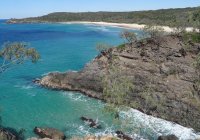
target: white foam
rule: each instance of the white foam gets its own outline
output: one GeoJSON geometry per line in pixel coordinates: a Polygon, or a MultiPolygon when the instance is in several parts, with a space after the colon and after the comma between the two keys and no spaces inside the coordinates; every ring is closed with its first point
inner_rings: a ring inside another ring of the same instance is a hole
{"type": "Polygon", "coordinates": [[[15,87],[28,90],[28,89],[32,89],[34,87],[30,85],[15,85],[15,87]]]}
{"type": "Polygon", "coordinates": [[[42,77],[49,75],[51,73],[58,73],[60,71],[53,71],[49,72],[42,74],[42,77]]]}
{"type": "Polygon", "coordinates": [[[100,26],[94,25],[90,25],[84,24],[87,25],[89,29],[96,30],[97,30],[100,31],[98,30],[105,32],[109,32],[110,30],[105,26],[100,26]]]}
{"type": "Polygon", "coordinates": [[[175,135],[181,140],[194,140],[200,138],[200,133],[195,133],[193,129],[184,127],[178,124],[173,123],[162,119],[147,115],[137,110],[133,109],[129,109],[128,111],[121,111],[120,113],[120,117],[128,119],[130,121],[130,125],[132,125],[136,124],[144,130],[149,130],[144,133],[155,133],[157,136],[164,135],[174,134],[175,135]],[[151,132],[148,131],[150,130],[151,132]]]}
{"type": "Polygon", "coordinates": [[[84,96],[84,95],[71,92],[61,92],[63,95],[68,97],[72,100],[75,101],[79,101],[86,102],[90,99],[86,98],[86,96],[84,96]]]}

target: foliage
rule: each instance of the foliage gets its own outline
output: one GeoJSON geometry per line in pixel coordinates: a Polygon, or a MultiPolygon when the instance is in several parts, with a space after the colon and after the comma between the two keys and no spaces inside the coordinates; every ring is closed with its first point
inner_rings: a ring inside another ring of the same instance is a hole
{"type": "Polygon", "coordinates": [[[182,32],[183,40],[186,41],[191,41],[193,43],[200,43],[200,34],[197,32],[184,32],[183,34],[182,32]]]}
{"type": "Polygon", "coordinates": [[[124,31],[120,33],[120,37],[126,41],[124,42],[128,42],[127,43],[131,44],[137,41],[137,38],[135,33],[133,32],[128,31],[124,31]]]}
{"type": "Polygon", "coordinates": [[[111,46],[105,43],[98,43],[96,46],[96,50],[100,52],[100,53],[110,48],[111,48],[111,46]]]}
{"type": "Polygon", "coordinates": [[[118,45],[117,48],[119,49],[123,49],[127,46],[124,44],[120,44],[122,45],[118,45]]]}
{"type": "Polygon", "coordinates": [[[30,60],[34,63],[38,62],[37,61],[40,57],[39,53],[33,48],[28,48],[28,44],[27,43],[17,42],[11,43],[9,42],[4,44],[2,50],[0,50],[0,59],[2,60],[2,64],[0,66],[0,74],[9,68],[14,64],[20,64],[24,63],[24,61],[29,59],[30,60]]]}
{"type": "Polygon", "coordinates": [[[113,64],[111,64],[109,68],[108,73],[102,78],[103,88],[103,97],[106,101],[107,103],[105,107],[105,111],[108,112],[112,112],[112,114],[116,117],[114,118],[118,118],[118,109],[121,108],[125,109],[129,104],[129,93],[134,87],[131,81],[128,76],[122,76],[123,71],[117,66],[116,66],[113,64]]]}
{"type": "Polygon", "coordinates": [[[193,13],[192,18],[192,22],[193,20],[194,26],[198,29],[199,29],[200,32],[200,9],[198,10],[197,10],[193,13]]]}
{"type": "Polygon", "coordinates": [[[196,12],[199,8],[200,7],[197,7],[193,8],[187,8],[167,9],[163,9],[152,11],[154,10],[146,11],[126,12],[88,12],[78,13],[58,12],[49,14],[44,16],[34,18],[18,19],[20,20],[13,19],[19,22],[59,22],[80,21],[86,21],[99,22],[103,21],[105,22],[124,23],[131,23],[146,24],[150,25],[152,24],[157,25],[161,25],[170,26],[174,21],[176,18],[176,22],[180,22],[180,23],[184,22],[186,26],[193,26],[193,21],[188,22],[188,20],[191,16],[191,14],[196,12]]]}
{"type": "Polygon", "coordinates": [[[193,64],[195,68],[199,71],[200,71],[200,53],[199,53],[196,58],[195,62],[193,64]]]}
{"type": "Polygon", "coordinates": [[[107,99],[107,102],[116,106],[121,106],[125,105],[128,100],[128,94],[133,88],[134,87],[131,81],[128,77],[124,76],[122,76],[122,70],[116,66],[112,65],[108,72],[109,73],[105,75],[103,79],[103,87],[104,87],[103,91],[103,95],[104,99],[107,99]]]}
{"type": "Polygon", "coordinates": [[[156,38],[160,37],[164,35],[164,29],[162,27],[156,26],[146,25],[143,29],[144,33],[148,34],[145,36],[150,36],[150,37],[155,39],[156,38]]]}

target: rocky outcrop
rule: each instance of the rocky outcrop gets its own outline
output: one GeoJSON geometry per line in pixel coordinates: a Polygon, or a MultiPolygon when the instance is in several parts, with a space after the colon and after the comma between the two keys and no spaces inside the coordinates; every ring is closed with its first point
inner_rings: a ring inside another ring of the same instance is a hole
{"type": "Polygon", "coordinates": [[[100,124],[98,124],[98,122],[93,120],[93,119],[82,116],[80,119],[89,125],[90,127],[100,129],[102,128],[100,124]]]}
{"type": "Polygon", "coordinates": [[[159,136],[158,140],[178,140],[178,138],[174,135],[170,135],[166,136],[159,136]]]}
{"type": "Polygon", "coordinates": [[[125,134],[121,131],[116,131],[117,137],[123,140],[133,140],[131,137],[125,134]]]}
{"type": "Polygon", "coordinates": [[[52,128],[43,128],[35,127],[34,129],[34,133],[38,135],[38,136],[42,138],[46,138],[58,140],[65,140],[66,137],[63,132],[60,131],[56,129],[52,128]]]}
{"type": "Polygon", "coordinates": [[[127,46],[123,48],[113,48],[103,52],[90,63],[86,65],[84,69],[78,72],[52,73],[42,78],[39,82],[40,85],[52,89],[77,91],[81,92],[91,97],[106,100],[101,93],[103,92],[102,77],[108,73],[110,64],[117,66],[122,71],[119,76],[126,76],[130,78],[134,86],[134,90],[129,93],[129,97],[125,104],[148,114],[151,115],[175,122],[187,127],[192,127],[198,131],[200,131],[200,96],[198,88],[195,82],[198,81],[197,73],[193,65],[194,62],[200,47],[198,44],[194,45],[188,49],[181,38],[173,36],[166,36],[156,42],[154,40],[148,39],[144,42],[138,42],[131,46],[127,46]]]}
{"type": "Polygon", "coordinates": [[[0,140],[18,140],[17,136],[11,132],[6,129],[2,128],[0,128],[0,140]]]}

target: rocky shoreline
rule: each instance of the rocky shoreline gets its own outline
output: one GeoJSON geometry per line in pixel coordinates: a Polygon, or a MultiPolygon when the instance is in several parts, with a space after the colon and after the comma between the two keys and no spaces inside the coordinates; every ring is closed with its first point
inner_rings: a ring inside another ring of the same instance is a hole
{"type": "Polygon", "coordinates": [[[165,36],[156,41],[149,40],[145,43],[138,41],[133,46],[127,46],[123,48],[113,48],[103,52],[91,62],[85,66],[85,68],[78,72],[55,73],[51,73],[37,81],[42,86],[51,89],[77,91],[94,98],[105,100],[102,95],[103,89],[101,78],[108,70],[110,63],[112,63],[113,59],[117,57],[118,61],[113,65],[118,65],[123,72],[121,76],[125,75],[131,78],[135,87],[134,91],[130,95],[129,103],[137,103],[137,106],[130,106],[147,114],[162,118],[185,126],[194,128],[196,131],[200,131],[200,116],[199,101],[200,95],[196,94],[194,96],[193,91],[195,91],[195,82],[197,74],[192,64],[193,64],[200,50],[199,44],[192,44],[192,49],[185,49],[185,43],[181,37],[169,35],[170,36],[165,36]],[[148,97],[153,100],[152,104],[144,93],[146,87],[151,87],[152,92],[148,93],[148,97]]]}
{"type": "Polygon", "coordinates": [[[147,43],[138,42],[131,47],[119,48],[113,48],[103,52],[91,62],[85,66],[85,68],[78,72],[55,73],[51,73],[37,81],[41,86],[52,89],[63,90],[78,91],[90,97],[104,100],[102,95],[103,87],[101,80],[102,76],[108,71],[110,61],[112,61],[112,57],[117,57],[118,59],[117,63],[124,72],[123,74],[132,78],[135,88],[131,95],[130,103],[133,102],[137,102],[138,106],[137,107],[133,106],[135,108],[149,115],[162,118],[182,125],[188,127],[194,128],[195,130],[200,131],[200,115],[199,102],[196,97],[199,99],[199,94],[194,96],[190,94],[195,90],[195,85],[196,71],[192,65],[200,49],[199,44],[193,44],[192,49],[188,51],[184,48],[185,44],[181,38],[176,36],[164,36],[159,43],[148,39],[147,43]],[[144,96],[144,87],[151,87],[152,91],[149,94],[149,98],[153,99],[153,103],[149,103],[148,99],[144,96]]]}

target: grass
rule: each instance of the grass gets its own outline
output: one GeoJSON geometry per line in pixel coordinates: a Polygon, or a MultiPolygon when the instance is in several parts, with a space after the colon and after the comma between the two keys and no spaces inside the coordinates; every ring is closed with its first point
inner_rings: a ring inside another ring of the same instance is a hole
{"type": "Polygon", "coordinates": [[[121,50],[125,49],[126,45],[124,44],[122,44],[116,47],[119,49],[123,49],[121,50]]]}
{"type": "Polygon", "coordinates": [[[200,33],[196,32],[185,32],[183,35],[183,39],[187,41],[189,41],[189,40],[193,42],[194,43],[200,43],[200,33]]]}

